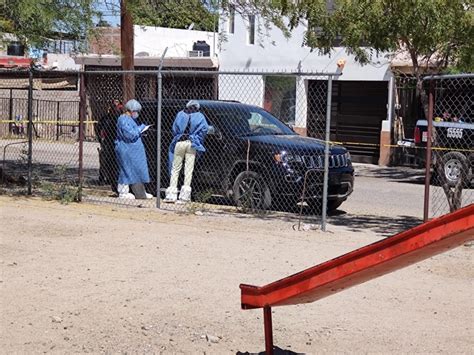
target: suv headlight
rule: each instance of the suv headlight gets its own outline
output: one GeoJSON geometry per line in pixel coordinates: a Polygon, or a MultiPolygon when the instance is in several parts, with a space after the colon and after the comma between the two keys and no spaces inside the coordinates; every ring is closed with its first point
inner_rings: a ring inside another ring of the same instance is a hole
{"type": "Polygon", "coordinates": [[[349,152],[348,151],[344,154],[346,159],[346,160],[348,163],[351,162],[351,156],[349,152]]]}
{"type": "Polygon", "coordinates": [[[296,154],[294,154],[288,153],[284,151],[280,153],[274,155],[274,159],[276,162],[283,163],[303,163],[303,160],[301,156],[296,154]]]}

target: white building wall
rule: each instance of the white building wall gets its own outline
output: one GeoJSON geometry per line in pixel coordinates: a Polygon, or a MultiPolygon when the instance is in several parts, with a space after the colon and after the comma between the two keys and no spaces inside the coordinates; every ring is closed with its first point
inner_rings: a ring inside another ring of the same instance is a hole
{"type": "MultiPolygon", "coordinates": [[[[240,15],[235,15],[234,33],[229,33],[229,24],[228,19],[224,18],[220,20],[220,30],[221,36],[219,56],[220,71],[258,71],[275,72],[279,71],[296,72],[316,72],[320,73],[337,72],[337,62],[341,59],[345,60],[345,64],[342,77],[334,77],[334,80],[363,81],[388,81],[392,75],[389,68],[389,61],[382,55],[374,54],[371,63],[363,66],[356,62],[354,56],[348,55],[343,47],[334,48],[330,55],[319,55],[317,50],[312,52],[308,47],[302,46],[304,36],[305,26],[300,26],[293,31],[291,37],[286,39],[280,29],[274,28],[269,30],[268,35],[259,35],[256,28],[256,35],[255,44],[248,44],[248,21],[240,15]]],[[[307,112],[308,80],[317,79],[324,81],[325,77],[310,77],[304,76],[297,78],[296,88],[295,127],[306,129],[307,125],[307,112]]],[[[265,89],[264,85],[256,85],[241,102],[252,103],[263,102],[265,89]]],[[[222,99],[235,99],[240,100],[240,88],[237,84],[233,89],[229,87],[223,90],[219,86],[219,92],[223,94],[222,99]]],[[[263,76],[260,82],[264,83],[263,76]]]]}
{"type": "Polygon", "coordinates": [[[247,104],[263,107],[264,93],[265,84],[263,76],[259,75],[219,75],[219,100],[235,100],[247,104]]]}
{"type": "Polygon", "coordinates": [[[204,41],[210,46],[211,58],[215,53],[213,44],[216,38],[214,32],[209,32],[178,29],[157,27],[145,26],[134,26],[134,50],[135,54],[142,52],[146,52],[151,56],[161,56],[167,46],[168,48],[166,56],[174,58],[181,57],[188,57],[188,52],[192,50],[194,42],[199,41],[197,40],[204,41]]]}
{"type": "Polygon", "coordinates": [[[362,66],[355,61],[354,56],[346,54],[343,47],[334,48],[330,55],[319,55],[317,50],[311,52],[310,48],[302,46],[304,35],[305,27],[301,25],[293,31],[289,39],[285,38],[281,30],[274,28],[269,31],[268,35],[256,36],[255,45],[248,44],[248,21],[244,20],[241,15],[235,14],[235,30],[233,34],[228,33],[228,19],[222,18],[220,24],[220,30],[221,36],[219,56],[221,70],[242,70],[287,71],[336,72],[337,67],[336,63],[340,59],[345,59],[346,63],[341,80],[357,80],[368,81],[389,80],[390,74],[388,61],[383,55],[374,53],[371,64],[362,66]]]}
{"type": "Polygon", "coordinates": [[[295,113],[295,124],[294,122],[295,127],[307,128],[307,109],[308,87],[308,81],[306,77],[298,77],[296,81],[296,90],[295,113]]]}
{"type": "Polygon", "coordinates": [[[48,65],[51,66],[56,65],[57,69],[58,70],[62,70],[66,71],[73,70],[79,70],[81,69],[81,65],[76,64],[73,57],[70,56],[72,55],[66,54],[62,54],[48,53],[47,57],[48,59],[48,65]]]}

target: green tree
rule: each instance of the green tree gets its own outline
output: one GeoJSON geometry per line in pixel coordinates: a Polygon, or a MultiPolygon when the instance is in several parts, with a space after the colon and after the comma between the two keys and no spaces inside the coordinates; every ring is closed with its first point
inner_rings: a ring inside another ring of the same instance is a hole
{"type": "Polygon", "coordinates": [[[136,24],[141,25],[156,26],[183,29],[188,28],[192,23],[195,30],[210,31],[214,31],[215,27],[217,23],[216,18],[216,14],[210,11],[211,9],[205,6],[203,2],[199,0],[167,1],[139,0],[140,6],[132,7],[132,11],[136,24]]]}
{"type": "Polygon", "coordinates": [[[272,25],[282,29],[288,36],[294,28],[303,25],[307,27],[303,44],[319,51],[323,54],[330,54],[336,40],[362,64],[369,63],[371,54],[375,51],[395,54],[402,50],[408,53],[413,65],[413,74],[419,79],[426,69],[423,64],[429,61],[440,70],[452,66],[464,71],[472,71],[474,67],[474,29],[473,0],[301,0],[297,1],[283,0],[223,0],[222,5],[227,13],[231,7],[241,14],[258,14],[265,27],[272,25]]]}
{"type": "Polygon", "coordinates": [[[50,39],[59,38],[64,35],[71,39],[81,39],[85,38],[88,32],[93,26],[93,22],[98,14],[95,8],[95,0],[4,0],[0,5],[0,32],[14,34],[22,43],[30,45],[41,45],[45,43],[50,39]]]}
{"type": "Polygon", "coordinates": [[[408,53],[413,66],[413,73],[418,80],[424,72],[428,61],[440,71],[450,66],[456,66],[465,70],[473,70],[473,39],[474,34],[473,19],[473,2],[464,0],[335,0],[334,8],[327,12],[323,12],[322,2],[305,0],[299,2],[299,6],[293,14],[293,25],[299,20],[305,20],[309,23],[305,38],[305,44],[313,48],[318,48],[324,53],[329,53],[336,39],[340,37],[342,46],[346,47],[347,52],[355,54],[357,60],[362,63],[368,63],[372,51],[395,53],[402,50],[408,53]]]}
{"type": "MultiPolygon", "coordinates": [[[[127,0],[127,7],[130,11],[133,17],[134,25],[166,27],[170,28],[187,29],[192,23],[195,30],[210,31],[214,31],[215,26],[217,26],[217,0],[180,0],[176,1],[136,0],[127,0]]],[[[118,15],[120,12],[120,8],[116,1],[110,0],[106,0],[105,5],[106,9],[118,15]]]]}

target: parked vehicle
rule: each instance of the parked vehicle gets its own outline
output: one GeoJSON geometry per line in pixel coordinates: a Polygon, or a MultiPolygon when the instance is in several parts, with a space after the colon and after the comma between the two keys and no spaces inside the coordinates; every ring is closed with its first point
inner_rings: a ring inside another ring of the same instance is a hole
{"type": "MultiPolygon", "coordinates": [[[[433,154],[433,159],[434,173],[440,178],[442,183],[446,183],[450,186],[456,186],[461,178],[464,186],[467,187],[472,184],[474,167],[474,123],[470,118],[466,118],[461,122],[451,122],[437,121],[433,122],[433,154]]],[[[426,147],[428,132],[428,120],[418,120],[416,124],[414,136],[414,142],[416,147],[426,147]]],[[[424,162],[425,151],[420,151],[420,158],[424,162]]]]}
{"type": "MultiPolygon", "coordinates": [[[[287,205],[300,202],[307,172],[307,179],[305,189],[305,202],[315,208],[321,205],[323,189],[324,143],[317,139],[299,136],[287,126],[262,108],[235,102],[213,101],[199,101],[201,109],[211,127],[205,141],[206,152],[198,157],[193,176],[193,193],[198,194],[204,192],[231,198],[237,205],[260,209],[268,209],[283,204],[287,205]]],[[[339,207],[353,191],[354,181],[354,172],[349,154],[343,146],[331,145],[330,150],[329,169],[328,210],[333,210],[339,207]]],[[[182,109],[187,101],[177,100],[164,100],[162,108],[161,171],[161,189],[166,188],[169,184],[168,161],[168,148],[172,138],[171,128],[176,114],[182,109]]],[[[146,149],[152,181],[156,182],[156,131],[150,130],[143,139],[146,149]]],[[[142,102],[143,109],[139,118],[146,124],[156,124],[157,111],[156,102],[142,102]]],[[[150,193],[155,193],[155,183],[151,183],[147,188],[150,193]]],[[[115,158],[109,155],[100,159],[101,163],[115,158]]]]}

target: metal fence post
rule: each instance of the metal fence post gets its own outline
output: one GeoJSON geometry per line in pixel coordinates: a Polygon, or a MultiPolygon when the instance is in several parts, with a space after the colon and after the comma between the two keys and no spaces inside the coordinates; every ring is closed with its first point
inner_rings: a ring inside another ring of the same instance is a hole
{"type": "Polygon", "coordinates": [[[328,77],[327,99],[326,118],[325,146],[324,163],[323,195],[322,212],[322,218],[321,229],[326,232],[327,214],[327,201],[328,191],[329,169],[329,157],[330,133],[331,113],[331,109],[332,101],[331,103],[332,95],[332,77],[330,74],[328,77]]]}
{"type": "Polygon", "coordinates": [[[80,72],[80,84],[79,91],[80,101],[79,106],[79,129],[78,133],[79,137],[79,168],[78,175],[79,183],[78,200],[81,201],[82,199],[83,175],[83,153],[84,131],[84,126],[86,111],[86,106],[85,83],[85,76],[84,72],[80,72]]]}
{"type": "Polygon", "coordinates": [[[28,127],[27,131],[28,135],[28,172],[27,191],[28,195],[32,195],[32,159],[33,127],[33,70],[31,67],[29,70],[29,76],[28,99],[28,108],[27,112],[28,118],[28,127]]]}
{"type": "Polygon", "coordinates": [[[13,117],[13,89],[10,89],[9,106],[9,117],[10,125],[12,125],[13,117]]]}
{"type": "Polygon", "coordinates": [[[429,218],[429,210],[430,188],[431,175],[432,151],[432,137],[433,123],[434,101],[434,81],[430,79],[429,92],[429,98],[428,117],[427,140],[426,152],[425,173],[424,203],[423,218],[424,222],[427,222],[429,218]]]}
{"type": "Polygon", "coordinates": [[[157,154],[156,167],[156,174],[157,178],[156,187],[156,206],[159,210],[161,202],[161,128],[162,106],[162,75],[161,68],[159,68],[157,76],[157,83],[158,87],[157,98],[157,129],[156,150],[157,154]]]}
{"type": "Polygon", "coordinates": [[[157,163],[156,170],[157,179],[156,188],[156,206],[159,210],[161,203],[161,141],[161,131],[162,109],[162,69],[164,61],[168,48],[167,46],[163,52],[158,69],[157,78],[157,84],[158,88],[157,97],[157,133],[156,148],[157,156],[156,165],[157,163]]]}
{"type": "Polygon", "coordinates": [[[59,140],[60,134],[60,103],[58,100],[57,104],[56,113],[56,140],[59,140]]]}

